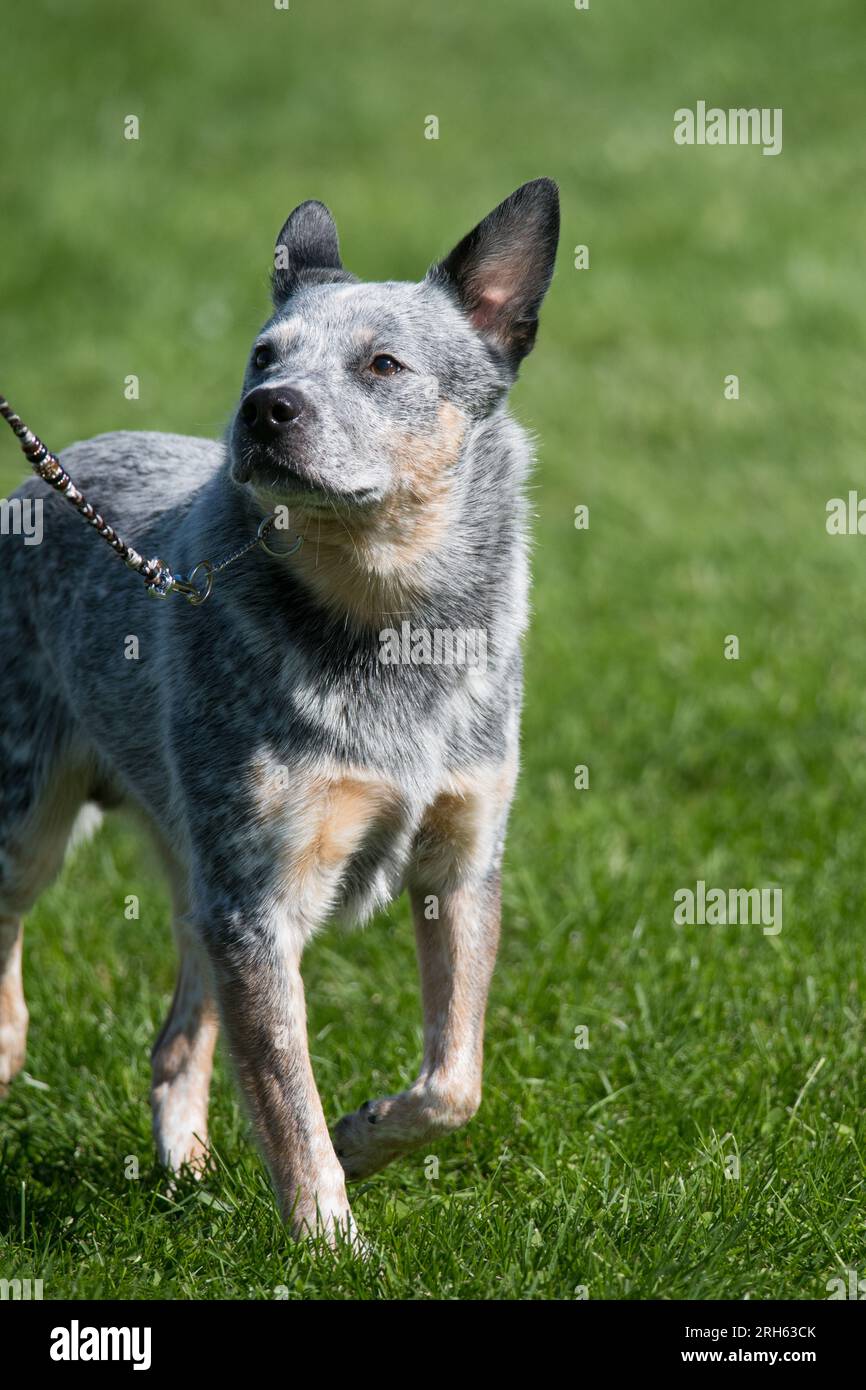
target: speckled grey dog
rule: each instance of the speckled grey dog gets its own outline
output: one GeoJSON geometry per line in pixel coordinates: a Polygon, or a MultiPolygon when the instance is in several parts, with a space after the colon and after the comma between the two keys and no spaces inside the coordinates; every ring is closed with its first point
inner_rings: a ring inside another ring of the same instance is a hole
{"type": "Polygon", "coordinates": [[[133,806],[155,838],[173,886],[181,967],[171,1011],[154,1048],[152,1105],[159,1156],[172,1170],[206,1161],[208,1087],[220,1020],[286,1217],[296,1234],[355,1235],[344,1179],[360,1177],[467,1121],[479,1107],[485,1005],[499,937],[499,875],[506,821],[517,770],[521,684],[520,639],[527,617],[526,478],[531,449],[506,409],[506,395],[535,336],[538,311],[552,274],[558,233],[556,185],[542,179],[522,186],[418,283],[360,283],[342,268],[334,222],[322,204],[309,201],[292,212],[277,241],[273,315],[254,342],[239,406],[224,443],[153,433],[115,433],[69,447],[61,459],[73,478],[135,547],[188,571],[202,558],[221,558],[254,536],[262,517],[282,506],[305,544],[290,558],[253,550],[224,575],[206,606],[152,601],[64,501],[35,479],[19,495],[44,498],[44,543],[0,540],[0,1086],[23,1064],[27,1021],[21,982],[21,920],[59,868],[75,821],[91,804],[133,806]],[[413,901],[425,1021],[420,1077],[405,1091],[365,1104],[328,1132],[309,1062],[300,963],[305,942],[330,918],[363,920],[406,887],[413,901]],[[471,631],[485,636],[485,666],[433,659],[419,633],[471,631]],[[382,632],[410,627],[409,659],[383,660],[382,632]]]}

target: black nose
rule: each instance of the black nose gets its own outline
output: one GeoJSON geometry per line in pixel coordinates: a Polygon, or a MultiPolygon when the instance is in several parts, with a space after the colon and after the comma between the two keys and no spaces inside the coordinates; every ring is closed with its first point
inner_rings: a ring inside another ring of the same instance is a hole
{"type": "Polygon", "coordinates": [[[290,387],[263,387],[250,391],[241,404],[240,413],[243,423],[260,438],[272,437],[288,429],[303,413],[305,401],[300,392],[290,387]]]}

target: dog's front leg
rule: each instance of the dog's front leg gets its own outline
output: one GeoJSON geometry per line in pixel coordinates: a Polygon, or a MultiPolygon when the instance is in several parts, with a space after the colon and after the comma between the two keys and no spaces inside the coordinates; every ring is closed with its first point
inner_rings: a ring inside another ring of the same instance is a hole
{"type": "Polygon", "coordinates": [[[424,1057],[418,1078],[406,1091],[371,1102],[341,1120],[334,1131],[335,1147],[349,1179],[370,1175],[400,1155],[465,1124],[477,1112],[481,1096],[484,1023],[488,992],[496,957],[500,928],[500,863],[502,836],[515,775],[510,762],[464,791],[444,795],[432,806],[419,836],[418,856],[409,883],[414,916],[424,1015],[424,1057]]]}
{"type": "Polygon", "coordinates": [[[300,970],[300,933],[295,941],[291,929],[252,929],[233,917],[231,921],[210,922],[204,933],[213,967],[222,1021],[238,1076],[274,1183],[282,1214],[297,1237],[321,1235],[333,1246],[341,1239],[357,1240],[345,1188],[344,1173],[333,1149],[312,1071],[307,1044],[305,997],[300,970]]]}
{"type": "Polygon", "coordinates": [[[424,1015],[424,1058],[418,1078],[406,1091],[365,1104],[353,1114],[343,1118],[335,1129],[335,1147],[349,1179],[367,1176],[403,1154],[465,1124],[477,1111],[481,1097],[484,1021],[489,985],[497,951],[500,919],[498,871],[493,871],[485,882],[433,894],[416,887],[412,892],[424,1015]],[[431,904],[439,915],[430,919],[431,904]]]}

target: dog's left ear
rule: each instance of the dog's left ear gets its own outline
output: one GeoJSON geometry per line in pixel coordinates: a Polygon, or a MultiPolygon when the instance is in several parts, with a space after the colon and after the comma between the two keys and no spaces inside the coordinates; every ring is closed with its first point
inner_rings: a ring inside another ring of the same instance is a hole
{"type": "Polygon", "coordinates": [[[310,199],[294,209],[281,230],[275,246],[272,282],[272,297],[275,308],[280,308],[302,280],[306,283],[325,283],[333,281],[351,281],[356,279],[342,267],[336,225],[330,211],[320,202],[310,199]]]}
{"type": "Polygon", "coordinates": [[[515,372],[522,358],[532,349],[537,331],[539,309],[552,277],[559,234],[559,202],[557,185],[550,179],[541,178],[522,185],[483,220],[428,274],[428,279],[451,290],[474,326],[507,361],[515,372]]]}

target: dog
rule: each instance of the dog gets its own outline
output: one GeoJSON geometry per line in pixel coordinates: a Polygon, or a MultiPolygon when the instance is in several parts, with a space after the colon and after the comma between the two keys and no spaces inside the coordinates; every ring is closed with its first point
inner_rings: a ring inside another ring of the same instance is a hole
{"type": "Polygon", "coordinates": [[[528,612],[528,437],[507,411],[508,392],[536,337],[539,310],[553,273],[560,224],[557,185],[542,178],[520,186],[418,282],[361,282],[342,265],[335,223],[325,205],[309,200],[292,211],[277,240],[272,279],[274,313],[254,340],[237,409],[221,442],[157,433],[117,432],[72,445],[61,456],[68,473],[142,553],[164,556],[188,574],[202,558],[237,553],[269,515],[285,514],[298,541],[277,535],[237,558],[203,608],[173,596],[154,603],[61,497],[33,478],[15,496],[43,502],[44,542],[0,541],[0,1085],[6,1087],[24,1062],[28,1015],[22,988],[22,918],[60,869],[74,827],[95,808],[130,807],[153,837],[171,886],[179,969],[172,1006],[152,1052],[152,1120],[159,1158],[171,1171],[201,1173],[208,1162],[207,1111],[213,1052],[220,1024],[274,1185],[281,1215],[297,1238],[358,1242],[345,1185],[466,1123],[480,1106],[485,1008],[500,934],[500,875],[507,818],[517,775],[522,684],[521,643],[528,612]],[[301,960],[305,944],[327,921],[363,922],[406,888],[413,907],[424,1011],[423,1062],[407,1090],[364,1104],[329,1131],[308,1056],[301,960]],[[431,640],[441,634],[484,634],[484,662],[445,658],[467,648],[431,640]]]}

